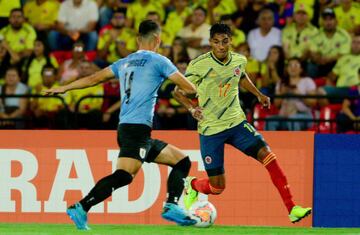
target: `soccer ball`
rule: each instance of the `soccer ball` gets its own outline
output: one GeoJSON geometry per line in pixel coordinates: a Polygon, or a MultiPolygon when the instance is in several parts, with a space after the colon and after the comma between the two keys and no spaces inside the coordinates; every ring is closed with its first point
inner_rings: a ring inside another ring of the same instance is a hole
{"type": "Polygon", "coordinates": [[[193,226],[204,228],[209,227],[214,223],[217,216],[217,212],[216,209],[213,204],[208,201],[197,201],[191,206],[189,210],[189,214],[191,218],[197,221],[197,223],[193,226]]]}

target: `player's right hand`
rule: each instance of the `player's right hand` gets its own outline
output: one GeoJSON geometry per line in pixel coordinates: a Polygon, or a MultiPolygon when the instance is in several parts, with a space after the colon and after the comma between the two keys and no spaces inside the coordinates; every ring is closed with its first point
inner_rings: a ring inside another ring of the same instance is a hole
{"type": "Polygon", "coordinates": [[[199,121],[203,120],[204,119],[202,111],[203,109],[201,107],[197,106],[198,107],[193,108],[195,107],[190,108],[189,111],[194,118],[199,121]]]}
{"type": "Polygon", "coordinates": [[[57,88],[52,88],[44,91],[44,94],[47,95],[51,95],[62,94],[66,92],[66,89],[63,87],[55,87],[57,88]]]}
{"type": "Polygon", "coordinates": [[[264,107],[268,108],[269,109],[270,109],[271,103],[270,98],[267,96],[263,94],[261,94],[257,97],[258,99],[258,100],[263,106],[264,107]]]}

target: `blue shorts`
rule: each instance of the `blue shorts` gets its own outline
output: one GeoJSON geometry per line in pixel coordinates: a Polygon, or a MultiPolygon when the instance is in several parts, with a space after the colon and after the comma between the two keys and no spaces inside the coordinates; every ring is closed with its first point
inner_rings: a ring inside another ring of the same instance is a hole
{"type": "Polygon", "coordinates": [[[229,144],[240,150],[243,153],[256,159],[259,150],[267,145],[261,134],[257,132],[255,128],[246,121],[244,121],[238,125],[234,127],[213,135],[208,136],[200,135],[200,141],[201,153],[204,165],[207,172],[208,176],[214,176],[219,175],[224,173],[224,145],[229,144]]]}

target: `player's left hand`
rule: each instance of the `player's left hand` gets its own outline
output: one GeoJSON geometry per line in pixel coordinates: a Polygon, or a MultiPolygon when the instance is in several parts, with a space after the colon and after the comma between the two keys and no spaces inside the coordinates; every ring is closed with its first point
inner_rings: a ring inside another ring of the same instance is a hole
{"type": "Polygon", "coordinates": [[[202,108],[201,108],[198,106],[194,108],[190,108],[189,111],[196,120],[201,121],[204,117],[203,118],[202,108]]]}
{"type": "Polygon", "coordinates": [[[257,97],[258,99],[258,100],[263,106],[264,107],[268,108],[269,109],[270,109],[271,103],[270,98],[267,96],[263,94],[261,94],[257,97]]]}

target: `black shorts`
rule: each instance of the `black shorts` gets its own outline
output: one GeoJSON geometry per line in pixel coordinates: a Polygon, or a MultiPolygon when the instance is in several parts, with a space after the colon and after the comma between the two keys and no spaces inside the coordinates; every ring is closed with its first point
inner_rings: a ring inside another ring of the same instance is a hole
{"type": "Polygon", "coordinates": [[[151,139],[151,129],[149,126],[142,124],[120,124],[118,127],[117,138],[120,149],[119,157],[127,157],[134,158],[142,162],[153,162],[160,153],[168,144],[160,140],[155,139],[151,139]]]}

